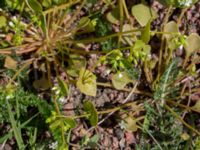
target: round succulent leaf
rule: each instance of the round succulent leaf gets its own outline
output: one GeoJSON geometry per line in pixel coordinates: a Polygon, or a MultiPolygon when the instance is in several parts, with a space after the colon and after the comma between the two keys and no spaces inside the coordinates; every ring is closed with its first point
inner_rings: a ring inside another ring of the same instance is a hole
{"type": "Polygon", "coordinates": [[[98,123],[98,115],[97,111],[95,107],[91,101],[85,101],[83,105],[83,108],[86,113],[89,114],[88,118],[90,122],[90,123],[92,126],[96,126],[98,123]]]}
{"type": "Polygon", "coordinates": [[[185,43],[184,47],[186,51],[186,55],[189,56],[196,51],[200,50],[200,36],[196,33],[192,33],[187,37],[186,41],[186,45],[185,43]]]}
{"type": "Polygon", "coordinates": [[[91,96],[96,96],[97,87],[96,82],[96,77],[93,73],[88,70],[86,70],[83,68],[80,69],[79,77],[76,84],[80,91],[85,94],[91,96]]]}
{"type": "Polygon", "coordinates": [[[164,32],[171,33],[173,34],[164,34],[165,38],[168,40],[174,37],[175,35],[172,33],[179,33],[179,31],[177,23],[173,21],[168,22],[167,24],[165,24],[164,28],[164,32]]]}
{"type": "Polygon", "coordinates": [[[157,13],[151,8],[146,5],[142,4],[138,4],[133,6],[131,12],[132,10],[132,14],[138,22],[142,27],[146,26],[150,19],[155,19],[157,17],[157,13]]]}
{"type": "Polygon", "coordinates": [[[115,74],[114,74],[112,78],[112,83],[115,88],[119,90],[123,89],[126,85],[132,81],[127,73],[128,72],[119,72],[115,74]]]}

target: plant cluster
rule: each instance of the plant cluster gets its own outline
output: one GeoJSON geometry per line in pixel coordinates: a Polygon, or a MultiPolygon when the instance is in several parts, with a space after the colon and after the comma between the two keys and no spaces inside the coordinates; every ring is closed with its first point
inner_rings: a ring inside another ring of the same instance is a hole
{"type": "Polygon", "coordinates": [[[71,136],[75,128],[84,121],[88,128],[88,132],[101,124],[99,118],[108,116],[114,113],[118,116],[116,120],[121,128],[130,132],[139,133],[140,139],[134,148],[139,150],[148,149],[198,149],[200,144],[200,132],[197,124],[200,111],[200,100],[192,101],[190,96],[199,92],[199,71],[197,66],[199,62],[200,37],[196,32],[187,35],[179,30],[181,20],[186,10],[198,1],[194,0],[158,0],[168,8],[160,31],[151,30],[152,22],[160,15],[144,0],[139,3],[133,2],[130,7],[125,0],[49,0],[3,0],[0,6],[0,39],[0,125],[7,131],[0,130],[3,135],[0,139],[0,143],[4,144],[14,137],[15,145],[19,149],[54,149],[65,150],[75,147],[79,149],[90,148],[98,148],[99,136],[86,134],[78,143],[71,143],[71,136]],[[121,103],[110,108],[96,108],[92,101],[97,95],[98,86],[106,88],[113,88],[120,91],[130,92],[129,96],[121,103]],[[73,115],[65,115],[63,111],[64,106],[63,100],[70,96],[72,92],[73,85],[84,95],[90,96],[92,99],[84,99],[73,115]],[[100,66],[104,66],[108,82],[100,82],[100,76],[95,72],[100,66]],[[182,8],[182,12],[177,21],[169,20],[174,8],[182,8]],[[47,130],[52,134],[49,141],[42,140],[41,135],[47,130]],[[160,40],[159,48],[155,49],[151,42],[156,38],[160,40]],[[92,65],[88,59],[95,55],[97,59],[92,65]],[[137,95],[135,100],[129,100],[132,94],[137,95]],[[186,52],[181,55],[175,54],[179,50],[186,52]],[[93,48],[96,44],[98,48],[93,48]],[[41,140],[37,140],[39,136],[41,140]]]}

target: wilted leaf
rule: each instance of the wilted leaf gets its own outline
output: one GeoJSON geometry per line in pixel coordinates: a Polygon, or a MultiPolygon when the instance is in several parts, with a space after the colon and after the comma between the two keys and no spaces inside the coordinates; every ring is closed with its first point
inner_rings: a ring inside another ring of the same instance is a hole
{"type": "Polygon", "coordinates": [[[26,1],[28,5],[33,11],[37,13],[41,13],[42,11],[42,7],[38,1],[36,0],[28,0],[26,1]]]}
{"type": "Polygon", "coordinates": [[[0,16],[0,28],[5,27],[7,25],[7,21],[6,17],[2,16],[0,16]]]}
{"type": "Polygon", "coordinates": [[[120,72],[118,73],[114,75],[113,75],[112,79],[112,83],[115,88],[119,90],[123,89],[127,84],[131,82],[131,80],[127,73],[125,72],[120,72]]]}
{"type": "Polygon", "coordinates": [[[143,26],[147,25],[147,24],[151,18],[152,19],[153,19],[157,17],[157,15],[155,11],[151,8],[143,4],[137,4],[139,5],[134,5],[132,8],[132,14],[141,26],[143,26]]]}
{"type": "Polygon", "coordinates": [[[150,40],[150,30],[151,22],[149,19],[149,21],[143,30],[142,29],[141,35],[141,39],[144,43],[148,44],[148,43],[150,40]]]}
{"type": "Polygon", "coordinates": [[[4,62],[4,67],[8,68],[9,69],[14,69],[15,70],[17,66],[17,62],[9,56],[6,56],[5,63],[4,62]]]}
{"type": "Polygon", "coordinates": [[[198,34],[196,33],[191,33],[186,40],[186,43],[184,47],[185,47],[187,56],[189,56],[196,51],[200,50],[200,38],[198,34]]]}
{"type": "Polygon", "coordinates": [[[42,79],[37,80],[36,79],[33,83],[34,88],[38,90],[46,90],[50,88],[49,82],[48,79],[47,79],[44,77],[40,78],[42,79]]]}
{"type": "Polygon", "coordinates": [[[96,96],[97,85],[96,84],[96,77],[93,73],[88,70],[86,70],[83,68],[81,68],[80,71],[78,80],[76,86],[77,84],[77,86],[80,90],[83,93],[90,96],[96,96]]]}
{"type": "Polygon", "coordinates": [[[96,109],[92,103],[93,102],[88,101],[84,102],[83,107],[84,111],[88,114],[89,114],[88,120],[89,118],[90,123],[92,126],[96,126],[98,122],[98,114],[96,109]]]}
{"type": "Polygon", "coordinates": [[[58,80],[58,84],[61,90],[61,94],[64,96],[67,96],[69,92],[69,88],[67,84],[64,82],[66,81],[64,81],[59,77],[56,79],[58,80]]]}
{"type": "Polygon", "coordinates": [[[119,8],[117,7],[115,8],[111,11],[106,14],[106,17],[109,22],[117,25],[119,24],[119,8]]]}

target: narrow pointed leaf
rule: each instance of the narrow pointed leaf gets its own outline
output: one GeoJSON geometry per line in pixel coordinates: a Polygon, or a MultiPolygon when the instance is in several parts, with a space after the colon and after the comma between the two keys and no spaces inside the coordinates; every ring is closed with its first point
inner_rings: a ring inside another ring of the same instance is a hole
{"type": "Polygon", "coordinates": [[[144,43],[148,44],[150,40],[150,30],[151,22],[149,19],[149,21],[145,27],[142,31],[141,35],[141,39],[144,43]]]}

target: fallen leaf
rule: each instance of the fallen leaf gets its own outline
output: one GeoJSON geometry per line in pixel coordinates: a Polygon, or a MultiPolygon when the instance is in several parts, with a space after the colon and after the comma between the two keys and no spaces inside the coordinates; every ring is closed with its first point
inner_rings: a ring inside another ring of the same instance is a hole
{"type": "Polygon", "coordinates": [[[14,69],[14,71],[17,67],[17,63],[14,59],[9,56],[6,56],[4,66],[5,67],[9,69],[14,69]]]}

